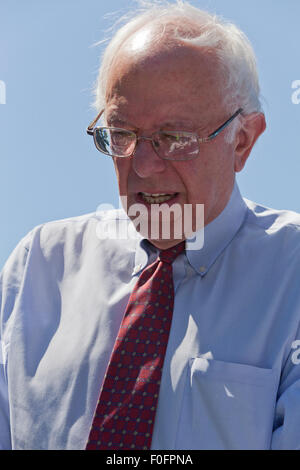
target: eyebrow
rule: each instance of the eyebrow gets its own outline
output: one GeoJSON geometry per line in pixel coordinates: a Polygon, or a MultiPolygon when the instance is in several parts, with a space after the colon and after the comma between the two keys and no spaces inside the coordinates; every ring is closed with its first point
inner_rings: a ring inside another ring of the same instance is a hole
{"type": "Polygon", "coordinates": [[[176,131],[176,127],[179,131],[180,127],[188,127],[191,129],[195,128],[195,125],[190,121],[186,120],[186,121],[181,120],[177,119],[179,120],[174,119],[174,121],[169,121],[162,123],[161,128],[169,127],[171,128],[173,127],[176,131]]]}
{"type": "Polygon", "coordinates": [[[139,130],[136,126],[130,123],[126,120],[125,119],[123,120],[120,118],[109,118],[111,119],[107,120],[108,125],[112,127],[126,129],[131,131],[136,132],[139,130]]]}
{"type": "MultiPolygon", "coordinates": [[[[186,120],[186,121],[178,119],[178,120],[174,119],[174,121],[170,121],[162,122],[160,125],[156,126],[162,129],[167,128],[167,127],[171,130],[179,130],[182,128],[180,127],[189,128],[191,131],[194,127],[194,130],[201,128],[203,126],[197,126],[197,128],[196,129],[194,124],[190,121],[186,120]]],[[[107,121],[108,122],[116,124],[122,127],[123,126],[131,127],[132,129],[136,129],[138,130],[139,128],[120,115],[116,113],[112,112],[107,121]]]]}
{"type": "Polygon", "coordinates": [[[107,121],[117,123],[123,125],[129,126],[132,127],[136,127],[134,126],[126,120],[119,117],[110,117],[108,121],[108,118],[107,121]]]}
{"type": "Polygon", "coordinates": [[[106,115],[106,120],[109,121],[114,121],[120,123],[126,124],[130,124],[127,119],[115,111],[111,111],[109,115],[109,120],[107,116],[106,115]]]}

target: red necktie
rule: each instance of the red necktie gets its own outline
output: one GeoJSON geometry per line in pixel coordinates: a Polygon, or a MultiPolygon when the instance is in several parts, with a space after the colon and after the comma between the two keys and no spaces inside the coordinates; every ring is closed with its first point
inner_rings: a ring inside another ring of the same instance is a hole
{"type": "Polygon", "coordinates": [[[161,251],[156,261],[143,270],[130,296],[114,347],[106,373],[92,425],[86,450],[141,450],[150,449],[163,364],[168,341],[173,312],[174,296],[172,269],[172,263],[178,255],[184,251],[185,241],[173,247],[161,251]]]}

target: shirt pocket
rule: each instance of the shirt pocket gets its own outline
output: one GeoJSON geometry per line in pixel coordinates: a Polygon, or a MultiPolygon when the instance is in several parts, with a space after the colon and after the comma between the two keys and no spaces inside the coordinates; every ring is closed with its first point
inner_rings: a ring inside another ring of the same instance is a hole
{"type": "Polygon", "coordinates": [[[196,357],[189,360],[187,374],[175,444],[176,449],[267,449],[270,445],[279,376],[275,370],[256,367],[243,364],[226,362],[196,357]]]}

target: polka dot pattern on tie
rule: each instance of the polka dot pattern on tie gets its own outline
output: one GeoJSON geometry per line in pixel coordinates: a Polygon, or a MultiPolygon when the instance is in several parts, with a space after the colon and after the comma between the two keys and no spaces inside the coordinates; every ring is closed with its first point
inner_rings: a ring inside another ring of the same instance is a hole
{"type": "Polygon", "coordinates": [[[93,421],[86,450],[143,450],[150,449],[163,365],[172,318],[174,299],[174,294],[172,270],[172,263],[177,256],[184,251],[185,244],[182,242],[176,246],[160,252],[157,260],[142,272],[130,296],[114,347],[106,373],[93,421]]]}

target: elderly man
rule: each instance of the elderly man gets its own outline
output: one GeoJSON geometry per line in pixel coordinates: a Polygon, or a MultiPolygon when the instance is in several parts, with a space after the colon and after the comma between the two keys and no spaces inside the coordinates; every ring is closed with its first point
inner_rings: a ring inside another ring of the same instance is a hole
{"type": "Polygon", "coordinates": [[[104,55],[97,88],[98,115],[88,128],[98,150],[112,158],[125,211],[88,215],[44,224],[32,230],[19,244],[9,259],[2,273],[1,334],[3,357],[0,380],[1,402],[0,444],[3,449],[300,449],[300,401],[299,332],[300,306],[299,285],[300,217],[292,212],[269,209],[242,198],[235,180],[235,174],[242,170],[255,142],[265,129],[265,120],[259,101],[259,88],[253,52],[246,37],[236,27],[182,2],[173,5],[151,7],[121,28],[108,46],[104,55]],[[136,228],[136,237],[99,236],[117,223],[136,228]],[[144,208],[143,217],[136,223],[134,207],[144,208]],[[153,206],[167,209],[155,220],[153,206]],[[162,231],[169,224],[168,238],[162,231]],[[204,237],[203,244],[194,242],[204,237]],[[156,236],[150,229],[158,228],[156,236]]]}

